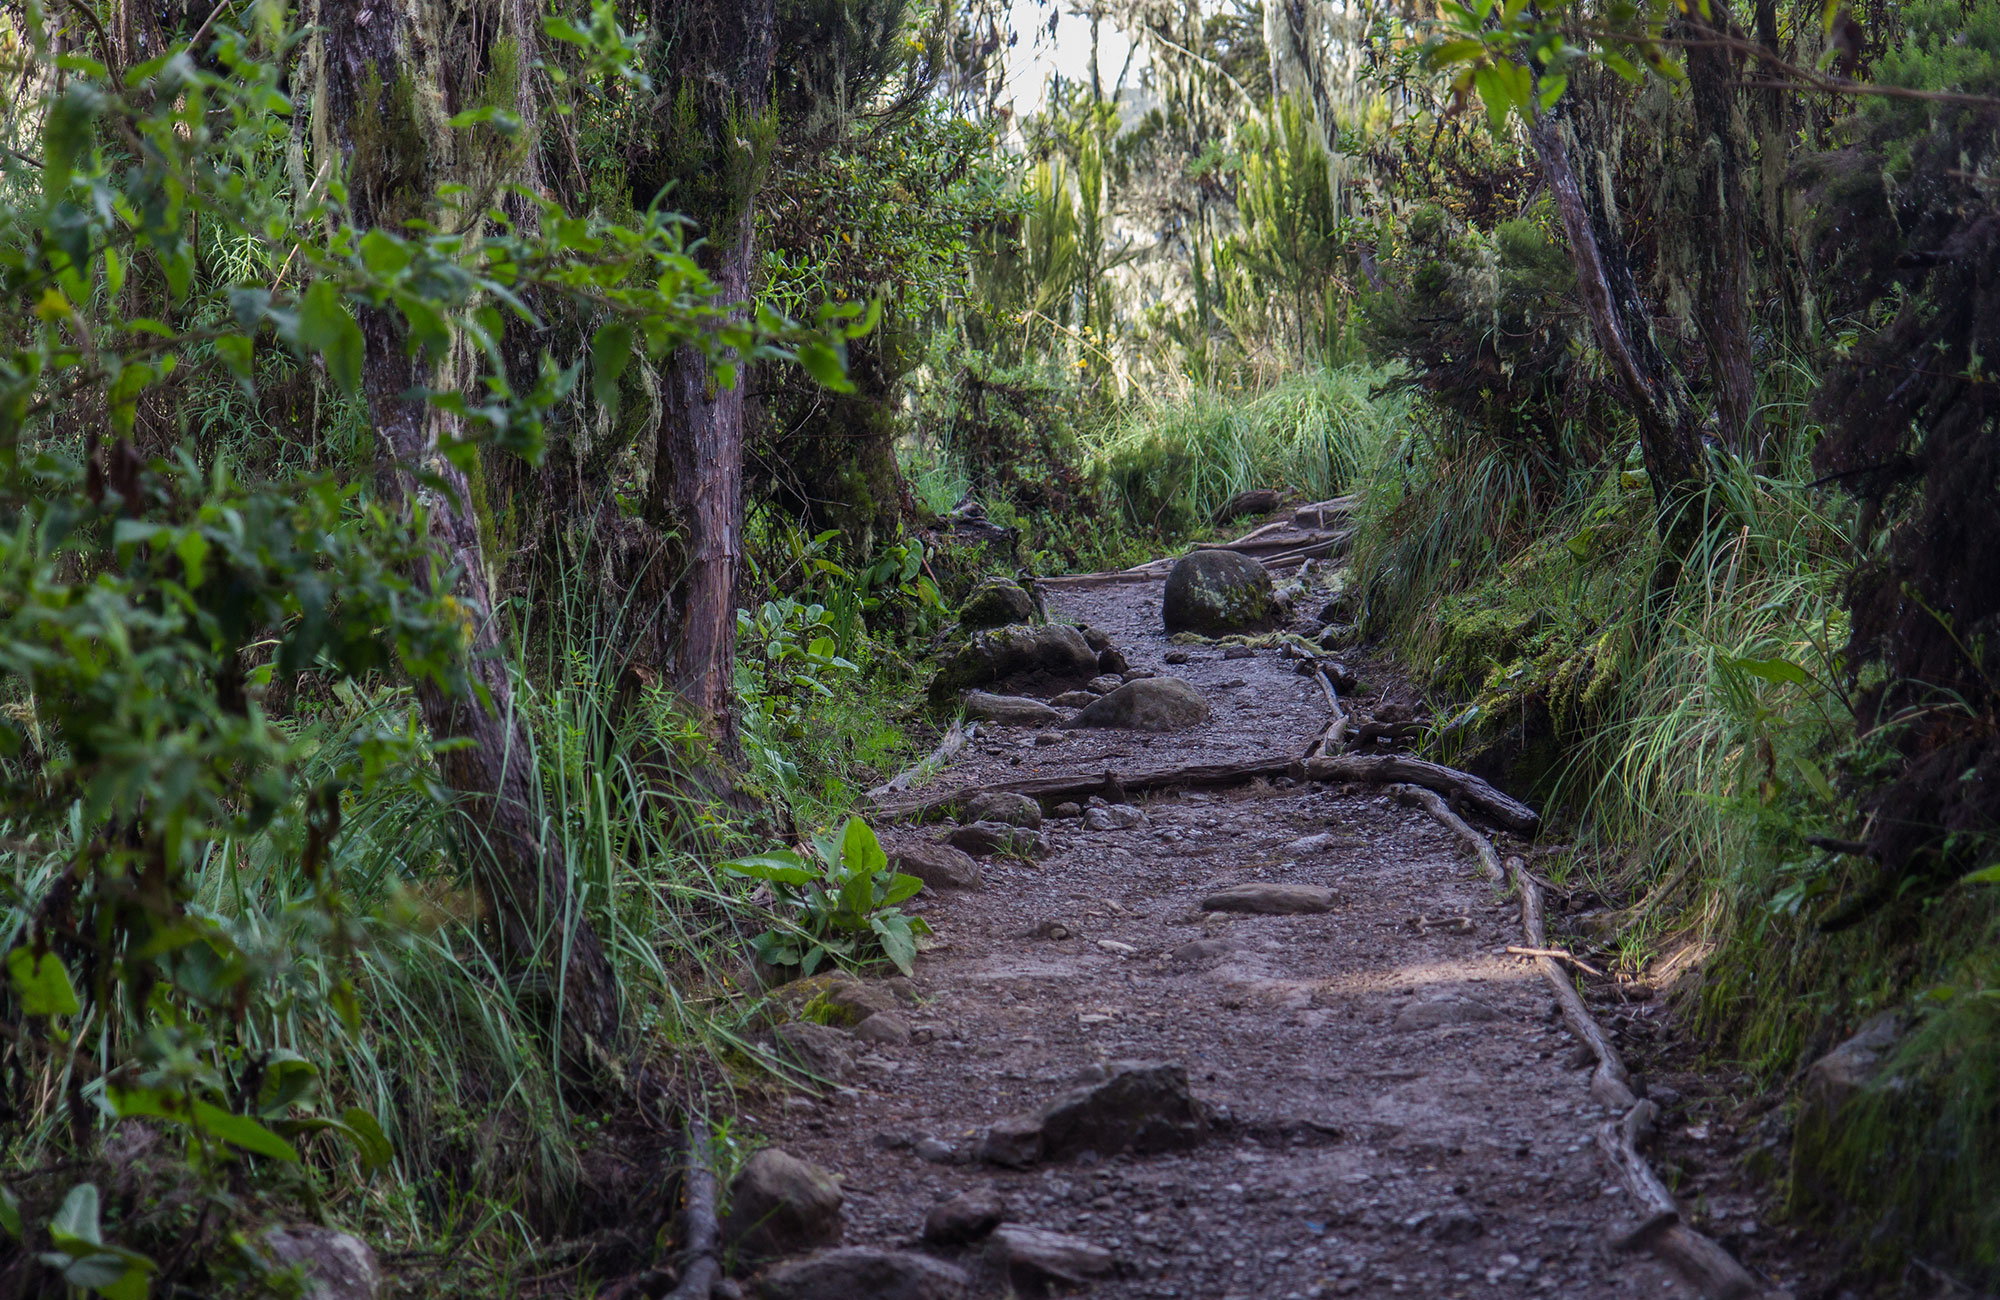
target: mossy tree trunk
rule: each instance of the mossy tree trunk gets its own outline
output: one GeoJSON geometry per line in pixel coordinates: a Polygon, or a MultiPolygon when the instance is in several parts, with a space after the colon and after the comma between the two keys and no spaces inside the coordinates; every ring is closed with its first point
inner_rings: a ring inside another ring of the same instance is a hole
{"type": "MultiPolygon", "coordinates": [[[[566,1067],[574,1079],[593,1078],[622,1039],[619,989],[599,936],[576,911],[564,851],[542,826],[532,745],[514,702],[469,478],[438,453],[443,416],[412,394],[432,385],[434,367],[452,360],[413,355],[401,316],[383,307],[356,313],[366,346],[362,384],[376,435],[378,493],[393,508],[409,511],[420,498],[430,517],[435,565],[415,578],[426,586],[450,574],[451,594],[466,612],[466,673],[484,690],[485,702],[422,685],[417,693],[427,725],[436,739],[464,741],[441,757],[442,776],[461,802],[462,833],[499,950],[515,973],[560,990],[552,1014],[566,1067]],[[430,474],[443,491],[419,487],[418,473],[430,474]]],[[[309,64],[314,102],[313,143],[318,162],[345,176],[354,223],[394,228],[413,218],[432,217],[438,185],[461,179],[482,160],[457,154],[442,121],[468,105],[425,98],[487,83],[495,48],[510,42],[501,62],[526,68],[533,34],[511,2],[488,23],[463,27],[422,7],[431,0],[316,0],[309,17],[317,32],[309,64]]]]}
{"type": "MultiPolygon", "coordinates": [[[[649,514],[672,535],[679,563],[668,606],[655,622],[659,651],[682,700],[703,720],[727,753],[734,747],[733,689],[736,589],[743,548],[744,391],[741,381],[724,386],[700,352],[686,347],[673,356],[662,379],[649,514]]],[[[704,243],[702,260],[724,301],[748,302],[756,259],[754,211],[775,133],[769,105],[775,48],[775,0],[654,0],[655,37],[665,43],[671,74],[658,115],[658,154],[678,206],[695,220],[704,243]]]]}
{"type": "Polygon", "coordinates": [[[1642,451],[1654,494],[1658,532],[1676,552],[1687,539],[1692,498],[1703,476],[1703,422],[1682,379],[1662,352],[1652,331],[1652,314],[1630,269],[1630,261],[1599,185],[1581,183],[1571,152],[1587,159],[1589,152],[1579,137],[1578,122],[1539,112],[1530,133],[1540,167],[1562,222],[1585,314],[1640,428],[1642,451]]]}

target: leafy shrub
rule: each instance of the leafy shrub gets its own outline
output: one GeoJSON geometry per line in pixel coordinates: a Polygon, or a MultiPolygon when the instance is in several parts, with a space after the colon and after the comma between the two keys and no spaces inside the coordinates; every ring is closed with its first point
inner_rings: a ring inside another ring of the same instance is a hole
{"type": "Polygon", "coordinates": [[[923,918],[904,915],[898,905],[920,891],[923,883],[916,877],[889,871],[888,859],[872,829],[859,818],[849,818],[839,836],[829,832],[811,837],[812,860],[786,849],[730,861],[724,868],[733,874],[770,883],[782,920],[753,939],[753,951],[764,964],[809,976],[829,959],[857,965],[885,959],[909,975],[917,952],[917,937],[931,932],[923,918]]]}

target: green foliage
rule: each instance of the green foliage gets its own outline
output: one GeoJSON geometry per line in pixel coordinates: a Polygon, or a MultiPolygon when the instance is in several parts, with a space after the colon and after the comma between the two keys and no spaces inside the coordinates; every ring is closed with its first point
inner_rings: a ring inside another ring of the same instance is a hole
{"type": "Polygon", "coordinates": [[[723,868],[730,873],[767,882],[777,900],[780,922],[756,937],[752,945],[760,961],[780,969],[796,967],[800,975],[810,975],[829,959],[856,965],[885,959],[908,975],[917,952],[917,937],[931,933],[923,918],[904,915],[898,905],[922,890],[922,882],[913,876],[893,872],[874,832],[860,818],[850,818],[839,833],[828,832],[811,837],[812,859],[786,849],[727,862],[723,868]]]}

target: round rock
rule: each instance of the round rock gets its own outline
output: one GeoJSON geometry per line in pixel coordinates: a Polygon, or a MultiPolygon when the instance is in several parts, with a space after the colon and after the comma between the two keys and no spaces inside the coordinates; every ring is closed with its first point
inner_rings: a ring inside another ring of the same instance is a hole
{"type": "Polygon", "coordinates": [[[1181,678],[1155,677],[1126,682],[1083,709],[1069,721],[1068,726],[1131,729],[1158,732],[1186,729],[1207,721],[1210,715],[1210,706],[1200,691],[1181,678]]]}
{"type": "Polygon", "coordinates": [[[1181,558],[1173,567],[1166,582],[1163,616],[1168,633],[1188,632],[1215,635],[1259,629],[1271,623],[1276,611],[1271,577],[1256,559],[1228,551],[1202,549],[1181,558]]]}
{"type": "Polygon", "coordinates": [[[969,628],[991,628],[1032,621],[1035,611],[1033,600],[1029,593],[1014,581],[1002,578],[990,578],[981,582],[960,607],[960,623],[969,628]]]}

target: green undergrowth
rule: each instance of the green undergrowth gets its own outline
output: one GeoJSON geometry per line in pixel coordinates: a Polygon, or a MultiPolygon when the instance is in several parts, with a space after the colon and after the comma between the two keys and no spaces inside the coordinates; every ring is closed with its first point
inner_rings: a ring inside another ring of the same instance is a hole
{"type": "Polygon", "coordinates": [[[1849,567],[1848,505],[1807,466],[1815,430],[1794,419],[1802,394],[1778,392],[1766,409],[1783,438],[1762,470],[1716,459],[1697,540],[1678,566],[1666,567],[1653,527],[1653,498],[1637,457],[1560,467],[1422,420],[1379,445],[1367,473],[1354,564],[1365,629],[1390,644],[1435,702],[1435,756],[1492,777],[1541,805],[1568,844],[1544,868],[1626,904],[1606,940],[1618,965],[1635,975],[1663,956],[1694,958],[1680,992],[1710,1051],[1780,1090],[1874,1012],[1900,1010],[1912,1023],[1889,1070],[1843,1123],[1841,1141],[1800,1169],[1772,1166],[1801,1218],[1836,1224],[1858,1267],[1882,1269],[1914,1250],[1991,1283],[2000,1260],[2000,995],[1992,956],[2000,913],[1991,884],[1863,908],[1875,875],[1871,863],[1809,844],[1807,836],[1845,838],[1855,816],[1851,795],[1885,759],[1845,705],[1843,576],[1849,567]]]}

